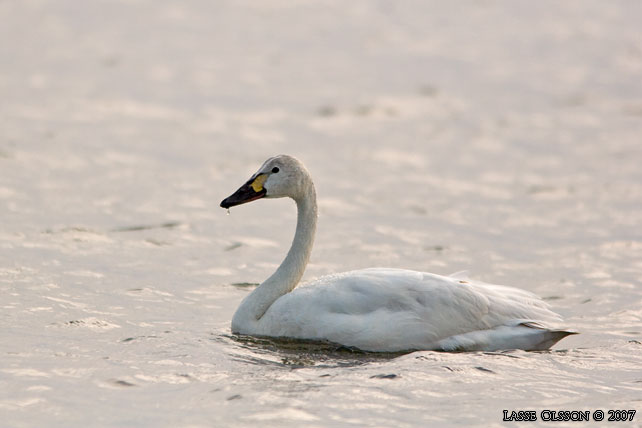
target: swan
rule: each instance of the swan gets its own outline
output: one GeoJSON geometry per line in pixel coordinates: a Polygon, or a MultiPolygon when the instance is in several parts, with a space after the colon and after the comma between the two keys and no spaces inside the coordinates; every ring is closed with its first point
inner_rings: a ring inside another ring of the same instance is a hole
{"type": "Polygon", "coordinates": [[[232,318],[231,329],[233,334],[326,341],[370,352],[397,352],[419,350],[458,351],[494,351],[510,349],[545,350],[566,336],[576,332],[557,327],[562,320],[544,301],[529,292],[510,287],[479,282],[457,274],[447,276],[408,270],[385,268],[370,268],[325,276],[296,288],[303,274],[312,250],[317,220],[316,192],[312,179],[302,162],[290,155],[280,155],[267,159],[256,173],[234,193],[222,201],[220,206],[225,209],[262,198],[291,197],[296,203],[298,213],[296,230],[290,250],[278,269],[242,301],[232,318]]]}

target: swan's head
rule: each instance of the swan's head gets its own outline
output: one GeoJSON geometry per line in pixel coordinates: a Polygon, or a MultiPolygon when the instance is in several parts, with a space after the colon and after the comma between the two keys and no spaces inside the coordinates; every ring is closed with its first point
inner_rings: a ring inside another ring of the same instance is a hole
{"type": "Polygon", "coordinates": [[[227,208],[256,200],[265,197],[269,198],[290,197],[296,200],[300,199],[310,190],[311,180],[308,172],[301,162],[297,159],[288,155],[279,155],[266,160],[256,173],[243,185],[234,193],[222,201],[220,205],[223,208],[227,208]]]}

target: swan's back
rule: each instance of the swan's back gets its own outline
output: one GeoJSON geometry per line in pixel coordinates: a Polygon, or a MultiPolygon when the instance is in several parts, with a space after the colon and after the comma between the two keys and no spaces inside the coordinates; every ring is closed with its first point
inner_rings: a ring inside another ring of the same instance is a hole
{"type": "Polygon", "coordinates": [[[419,349],[464,350],[490,350],[511,348],[534,349],[545,349],[570,333],[554,329],[562,319],[550,310],[547,304],[533,294],[515,288],[481,283],[476,281],[407,270],[375,268],[354,271],[328,276],[302,286],[276,300],[260,321],[260,331],[250,334],[326,340],[371,351],[395,351],[419,349]]]}

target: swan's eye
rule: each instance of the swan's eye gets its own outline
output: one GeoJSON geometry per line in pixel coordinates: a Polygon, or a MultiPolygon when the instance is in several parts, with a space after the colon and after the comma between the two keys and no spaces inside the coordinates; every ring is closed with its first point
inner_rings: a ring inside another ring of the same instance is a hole
{"type": "Polygon", "coordinates": [[[271,172],[273,173],[277,173],[279,172],[279,168],[278,167],[274,167],[271,172]]]}

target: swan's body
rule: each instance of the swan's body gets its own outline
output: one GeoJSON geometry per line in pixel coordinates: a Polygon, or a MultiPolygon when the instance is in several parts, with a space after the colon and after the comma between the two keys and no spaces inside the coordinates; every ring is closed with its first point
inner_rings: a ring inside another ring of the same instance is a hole
{"type": "Polygon", "coordinates": [[[512,349],[539,350],[546,349],[573,332],[556,328],[561,320],[560,316],[549,310],[548,305],[533,294],[516,288],[487,284],[454,276],[444,276],[407,270],[375,268],[348,272],[324,277],[295,289],[305,270],[313,244],[317,217],[316,196],[313,183],[305,167],[295,158],[282,155],[267,160],[255,175],[235,193],[222,202],[221,206],[226,208],[263,197],[292,197],[298,205],[297,229],[290,251],[275,273],[243,300],[232,319],[232,331],[239,334],[303,339],[324,340],[369,351],[440,350],[490,350],[512,349]]]}

